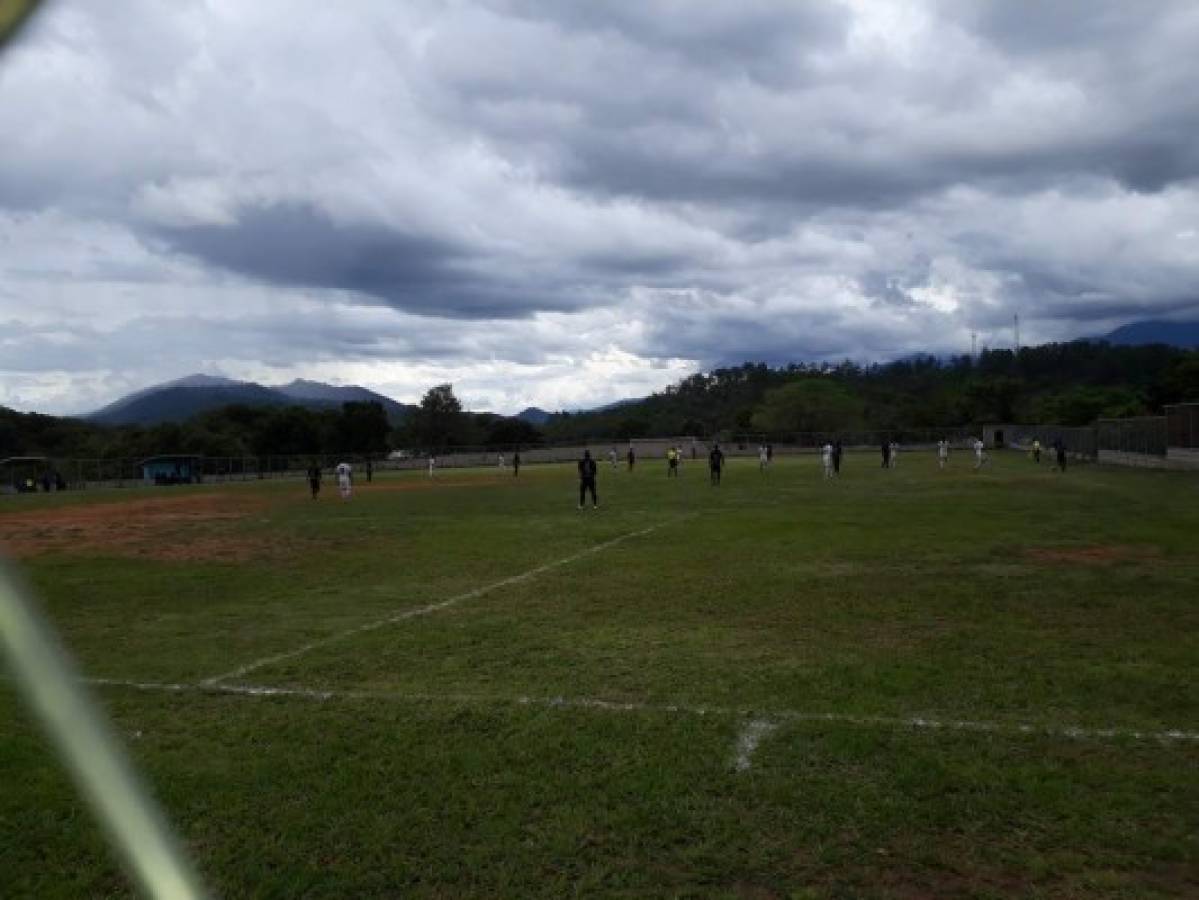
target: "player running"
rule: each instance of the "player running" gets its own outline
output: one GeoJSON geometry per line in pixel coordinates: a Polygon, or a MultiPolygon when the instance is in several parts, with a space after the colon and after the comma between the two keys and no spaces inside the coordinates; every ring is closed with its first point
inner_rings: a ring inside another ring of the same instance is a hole
{"type": "Polygon", "coordinates": [[[759,446],[758,456],[760,472],[765,472],[769,464],[768,454],[765,444],[759,446]]]}
{"type": "Polygon", "coordinates": [[[939,469],[944,470],[947,462],[949,451],[949,443],[947,439],[941,439],[938,443],[938,461],[939,469]]]}
{"type": "Polygon", "coordinates": [[[974,442],[974,448],[976,459],[974,470],[978,471],[987,463],[987,457],[985,451],[985,444],[981,438],[976,438],[974,442]]]}
{"type": "Polygon", "coordinates": [[[583,456],[578,462],[577,466],[580,480],[579,491],[579,500],[578,509],[584,509],[585,499],[588,492],[591,496],[593,508],[598,508],[596,488],[597,465],[592,458],[589,450],[584,450],[583,456]]]}
{"type": "Polygon", "coordinates": [[[709,455],[710,481],[713,486],[718,486],[721,482],[721,476],[724,463],[724,455],[717,443],[714,443],[709,455]]]}
{"type": "Polygon", "coordinates": [[[352,492],[352,467],[347,462],[342,462],[337,465],[335,470],[338,482],[339,492],[342,499],[346,500],[350,499],[352,492]]]}
{"type": "Polygon", "coordinates": [[[617,452],[614,447],[610,449],[609,455],[611,468],[615,470],[617,466],[617,452]]]}

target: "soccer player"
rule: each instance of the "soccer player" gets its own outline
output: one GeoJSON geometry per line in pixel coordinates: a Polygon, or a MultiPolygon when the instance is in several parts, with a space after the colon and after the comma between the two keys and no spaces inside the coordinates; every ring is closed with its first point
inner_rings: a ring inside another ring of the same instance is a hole
{"type": "Polygon", "coordinates": [[[839,476],[843,449],[842,443],[840,438],[833,443],[833,468],[835,476],[839,476]]]}
{"type": "Polygon", "coordinates": [[[628,471],[632,472],[634,468],[636,458],[634,449],[632,445],[630,445],[627,454],[627,463],[628,471]]]}
{"type": "Polygon", "coordinates": [[[758,459],[759,457],[759,466],[760,472],[765,472],[768,465],[768,457],[766,447],[763,443],[759,448],[758,459]]]}
{"type": "Polygon", "coordinates": [[[434,477],[434,473],[436,462],[435,458],[431,453],[428,459],[428,477],[430,478],[434,477]]]}
{"type": "Polygon", "coordinates": [[[938,442],[938,463],[941,470],[945,468],[947,462],[949,450],[949,443],[947,439],[943,439],[938,442]]]}
{"type": "Polygon", "coordinates": [[[337,477],[340,496],[344,500],[350,499],[352,492],[352,467],[347,462],[342,462],[337,465],[335,470],[337,477]]]}
{"type": "Polygon", "coordinates": [[[1032,446],[1032,455],[1035,463],[1040,463],[1042,450],[1040,442],[1038,438],[1035,438],[1032,446]]]}
{"type": "Polygon", "coordinates": [[[371,459],[368,457],[365,464],[366,479],[368,484],[372,482],[373,478],[373,465],[371,459]]]}
{"type": "Polygon", "coordinates": [[[721,474],[724,461],[724,455],[720,448],[718,443],[714,443],[709,455],[710,481],[713,486],[718,486],[721,481],[721,474]]]}
{"type": "Polygon", "coordinates": [[[615,470],[617,466],[617,451],[613,446],[610,450],[609,456],[611,468],[615,470]]]}
{"type": "Polygon", "coordinates": [[[578,509],[584,509],[586,494],[590,492],[593,508],[598,508],[598,503],[596,491],[596,483],[597,467],[588,450],[584,450],[583,456],[578,462],[577,466],[580,480],[578,509]]]}
{"type": "Polygon", "coordinates": [[[826,480],[832,478],[833,472],[833,449],[832,444],[826,442],[822,449],[822,455],[823,476],[826,480]]]}
{"type": "Polygon", "coordinates": [[[881,444],[882,466],[884,468],[890,468],[890,461],[891,443],[887,440],[884,439],[881,444]]]}
{"type": "Polygon", "coordinates": [[[1060,437],[1054,440],[1053,446],[1056,456],[1056,466],[1060,472],[1065,473],[1067,466],[1067,456],[1065,444],[1060,437]]]}
{"type": "Polygon", "coordinates": [[[502,453],[498,454],[497,467],[501,469],[504,467],[504,457],[502,453]]]}
{"type": "Polygon", "coordinates": [[[677,448],[672,446],[667,450],[668,470],[668,477],[678,477],[679,454],[677,448]]]}
{"type": "Polygon", "coordinates": [[[521,456],[519,451],[515,451],[513,457],[513,471],[514,477],[518,477],[521,464],[521,456]]]}
{"type": "Polygon", "coordinates": [[[898,464],[899,446],[897,442],[893,441],[890,444],[889,464],[891,468],[895,468],[898,464]]]}
{"type": "Polygon", "coordinates": [[[314,464],[308,468],[307,475],[312,499],[317,500],[320,492],[322,476],[320,465],[314,464]]]}
{"type": "Polygon", "coordinates": [[[976,472],[986,463],[985,444],[981,438],[975,438],[974,447],[976,458],[976,462],[974,466],[976,472]]]}

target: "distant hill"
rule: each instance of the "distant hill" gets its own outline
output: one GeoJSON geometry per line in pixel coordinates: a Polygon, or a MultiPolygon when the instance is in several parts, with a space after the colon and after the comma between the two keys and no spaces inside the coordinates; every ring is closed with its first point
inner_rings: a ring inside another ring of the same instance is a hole
{"type": "Polygon", "coordinates": [[[1120,346],[1131,346],[1151,344],[1160,344],[1191,349],[1199,348],[1199,322],[1175,322],[1146,320],[1126,324],[1096,339],[1120,346]]]}
{"type": "Polygon", "coordinates": [[[337,386],[308,380],[296,379],[290,383],[272,388],[301,405],[338,406],[346,402],[377,402],[383,406],[394,425],[399,422],[418,407],[413,405],[400,403],[386,396],[359,386],[337,386]]]}
{"type": "Polygon", "coordinates": [[[550,413],[537,407],[528,407],[517,414],[515,418],[522,420],[536,426],[544,425],[546,421],[550,418],[550,413]]]}
{"type": "Polygon", "coordinates": [[[640,398],[628,398],[616,401],[596,407],[576,410],[576,414],[597,413],[608,412],[628,406],[632,406],[640,403],[647,398],[642,397],[640,398]]]}
{"type": "Polygon", "coordinates": [[[216,376],[194,375],[137,391],[85,417],[88,421],[108,425],[151,425],[171,421],[183,421],[197,414],[234,404],[253,406],[282,406],[297,405],[315,409],[335,408],[346,402],[380,402],[394,424],[400,422],[414,407],[399,403],[378,393],[356,386],[336,386],[311,381],[297,380],[279,387],[270,387],[251,382],[241,382],[216,376]]]}

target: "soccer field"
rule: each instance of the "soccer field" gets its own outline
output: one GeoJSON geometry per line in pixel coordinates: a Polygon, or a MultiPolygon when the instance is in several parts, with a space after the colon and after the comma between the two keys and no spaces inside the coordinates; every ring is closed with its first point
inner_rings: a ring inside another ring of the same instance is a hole
{"type": "MultiPolygon", "coordinates": [[[[389,474],[340,501],[331,482],[315,503],[301,481],[9,497],[0,502],[0,532],[216,895],[230,897],[559,896],[874,897],[1146,897],[1199,895],[1199,484],[1194,475],[1079,466],[1062,475],[1011,452],[976,474],[963,452],[941,473],[932,452],[904,452],[897,470],[881,470],[877,454],[848,454],[841,479],[823,481],[816,456],[779,459],[768,474],[737,458],[714,489],[701,462],[685,461],[680,479],[667,479],[664,462],[640,462],[634,474],[600,465],[598,510],[578,510],[573,468],[389,474]]],[[[9,680],[0,682],[0,897],[124,896],[130,887],[9,680]]]]}

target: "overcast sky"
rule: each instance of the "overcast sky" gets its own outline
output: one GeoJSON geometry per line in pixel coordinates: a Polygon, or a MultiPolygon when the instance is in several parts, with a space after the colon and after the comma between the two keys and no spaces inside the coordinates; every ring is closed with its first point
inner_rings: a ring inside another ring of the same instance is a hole
{"type": "Polygon", "coordinates": [[[89,411],[132,389],[197,371],[276,384],[297,377],[364,385],[409,402],[446,380],[472,409],[571,408],[646,394],[694,371],[736,361],[879,360],[917,351],[964,352],[975,330],[982,345],[1010,346],[1017,311],[1026,343],[1096,334],[1130,319],[1199,316],[1199,4],[1092,0],[796,3],[657,0],[594,3],[235,0],[123,0],[119,3],[52,2],[0,61],[0,404],[55,413],[89,411]]]}

